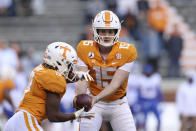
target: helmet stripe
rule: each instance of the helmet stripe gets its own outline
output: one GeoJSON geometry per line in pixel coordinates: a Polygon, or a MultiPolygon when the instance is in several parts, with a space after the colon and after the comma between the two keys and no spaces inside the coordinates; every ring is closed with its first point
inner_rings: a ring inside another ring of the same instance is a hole
{"type": "Polygon", "coordinates": [[[105,11],[105,24],[106,26],[110,26],[110,12],[109,11],[105,11]]]}

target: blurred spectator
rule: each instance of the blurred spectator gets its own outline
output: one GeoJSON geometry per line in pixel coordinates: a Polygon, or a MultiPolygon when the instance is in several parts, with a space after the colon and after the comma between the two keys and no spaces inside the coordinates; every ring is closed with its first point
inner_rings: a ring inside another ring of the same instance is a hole
{"type": "Polygon", "coordinates": [[[176,94],[176,102],[178,111],[180,116],[181,124],[181,131],[195,131],[196,127],[196,93],[196,85],[193,80],[193,74],[194,73],[190,72],[186,74],[187,80],[179,86],[179,87],[176,94]]]}
{"type": "MultiPolygon", "coordinates": [[[[123,25],[121,28],[120,36],[119,40],[120,38],[119,42],[120,41],[132,44],[132,43],[136,43],[134,39],[130,36],[128,31],[127,28],[126,29],[123,25]]],[[[135,44],[135,46],[136,46],[136,45],[135,44]]]]}
{"type": "Polygon", "coordinates": [[[10,42],[10,46],[16,53],[19,59],[21,52],[21,50],[18,42],[14,41],[12,42],[10,42]]]}
{"type": "Polygon", "coordinates": [[[19,0],[12,0],[12,4],[10,5],[8,9],[9,15],[10,16],[16,16],[17,14],[17,1],[19,0]]]}
{"type": "Polygon", "coordinates": [[[133,37],[135,40],[139,40],[140,38],[140,34],[138,28],[138,23],[136,15],[133,14],[129,8],[123,17],[124,19],[124,23],[123,23],[126,28],[127,28],[129,32],[133,37]]]}
{"type": "Polygon", "coordinates": [[[147,12],[149,9],[149,5],[148,0],[138,0],[137,3],[138,8],[139,12],[142,12],[147,13],[147,12]]]}
{"type": "Polygon", "coordinates": [[[43,15],[45,11],[45,0],[32,0],[31,4],[32,8],[32,11],[33,15],[43,15]]]}
{"type": "Polygon", "coordinates": [[[20,7],[21,10],[19,14],[23,16],[28,16],[32,15],[32,11],[31,4],[32,0],[20,0],[20,5],[21,9],[20,7]]]}
{"type": "Polygon", "coordinates": [[[131,12],[135,15],[137,15],[138,11],[136,0],[117,0],[117,12],[119,13],[117,13],[119,16],[121,20],[124,15],[125,17],[125,13],[126,15],[129,10],[131,10],[131,12]]]}
{"type": "Polygon", "coordinates": [[[86,18],[85,19],[85,23],[88,24],[90,22],[91,25],[91,20],[92,22],[94,16],[99,12],[107,8],[107,6],[103,0],[91,0],[87,2],[87,7],[85,12],[86,18]]]}
{"type": "Polygon", "coordinates": [[[3,47],[3,42],[0,41],[0,51],[3,47]]]}
{"type": "Polygon", "coordinates": [[[166,49],[168,53],[169,57],[169,63],[168,76],[173,77],[179,77],[180,75],[180,69],[181,71],[179,60],[182,52],[183,46],[183,40],[180,33],[178,28],[180,27],[176,24],[172,27],[174,27],[173,32],[172,32],[170,37],[168,41],[166,43],[166,49]]]}
{"type": "Polygon", "coordinates": [[[106,6],[107,4],[107,9],[113,11],[115,13],[117,13],[117,0],[105,0],[106,6]]]}
{"type": "Polygon", "coordinates": [[[147,15],[146,15],[143,13],[138,16],[138,21],[140,36],[140,40],[139,44],[141,51],[142,58],[144,59],[144,63],[152,64],[154,68],[155,72],[156,71],[160,70],[158,68],[160,58],[162,54],[162,45],[160,37],[157,32],[152,28],[150,26],[148,22],[147,21],[147,15]]]}
{"type": "Polygon", "coordinates": [[[21,54],[19,57],[19,64],[17,72],[14,83],[15,83],[15,89],[11,91],[11,96],[13,100],[15,107],[18,107],[19,106],[19,102],[20,102],[24,95],[24,91],[27,86],[28,82],[28,78],[26,73],[24,72],[22,63],[21,62],[21,54]]]}
{"type": "Polygon", "coordinates": [[[84,40],[93,40],[94,39],[93,36],[93,30],[91,24],[87,24],[85,28],[85,30],[83,34],[81,35],[81,39],[84,40]]]}
{"type": "Polygon", "coordinates": [[[4,42],[3,45],[3,46],[0,50],[0,59],[1,57],[0,62],[0,68],[5,65],[7,65],[16,70],[17,70],[18,66],[18,57],[16,53],[13,49],[9,47],[8,43],[4,42]]]}
{"type": "Polygon", "coordinates": [[[28,75],[26,76],[30,76],[30,74],[34,67],[37,66],[37,63],[34,57],[33,56],[33,51],[35,51],[31,48],[29,48],[25,51],[27,52],[24,52],[24,56],[22,56],[22,61],[21,59],[22,63],[24,72],[28,75]]]}
{"type": "Polygon", "coordinates": [[[141,39],[141,49],[143,54],[144,60],[145,58],[146,63],[154,65],[153,66],[155,71],[159,71],[158,70],[159,65],[158,67],[159,62],[162,52],[162,46],[160,38],[157,32],[153,29],[150,29],[150,28],[145,31],[147,32],[142,32],[141,39]]]}
{"type": "Polygon", "coordinates": [[[13,0],[0,0],[0,16],[8,16],[10,12],[9,13],[9,8],[12,6],[13,2],[13,0]]]}
{"type": "MultiPolygon", "coordinates": [[[[6,117],[6,119],[10,118],[14,113],[15,109],[15,107],[12,99],[10,93],[11,90],[14,89],[15,85],[14,86],[14,81],[16,73],[14,69],[11,66],[10,68],[7,64],[7,66],[4,66],[0,68],[0,116],[3,116],[3,113],[6,117]],[[10,104],[8,104],[11,108],[11,110],[7,110],[7,108],[4,108],[4,101],[6,101],[10,104]]],[[[3,126],[1,122],[3,122],[2,119],[2,117],[0,117],[1,123],[0,121],[0,126],[3,126]]],[[[0,131],[1,129],[3,127],[0,127],[0,131]]]]}
{"type": "Polygon", "coordinates": [[[140,125],[139,129],[143,129],[146,130],[147,117],[150,112],[153,112],[157,120],[157,131],[161,130],[160,129],[160,125],[161,123],[159,105],[161,101],[162,103],[163,99],[162,93],[160,88],[162,79],[159,73],[154,72],[153,66],[148,64],[149,65],[145,65],[144,68],[143,73],[138,80],[139,82],[139,102],[142,109],[140,110],[142,111],[144,115],[143,124],[140,125]]]}
{"type": "Polygon", "coordinates": [[[153,3],[148,12],[148,22],[152,28],[153,28],[157,31],[158,31],[162,41],[163,43],[163,33],[165,30],[165,29],[167,22],[167,10],[166,12],[165,8],[162,7],[161,2],[160,0],[156,0],[155,3],[153,3]]]}

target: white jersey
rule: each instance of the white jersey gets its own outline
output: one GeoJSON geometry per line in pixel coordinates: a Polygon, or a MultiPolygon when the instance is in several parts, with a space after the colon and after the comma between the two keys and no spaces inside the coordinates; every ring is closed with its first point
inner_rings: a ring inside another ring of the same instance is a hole
{"type": "Polygon", "coordinates": [[[156,98],[157,96],[158,91],[157,93],[158,88],[160,88],[161,82],[161,80],[162,80],[160,75],[157,73],[155,73],[148,77],[144,75],[142,75],[138,78],[140,91],[141,94],[140,94],[142,98],[151,99],[156,98]]]}
{"type": "Polygon", "coordinates": [[[127,88],[127,96],[129,104],[130,105],[132,105],[136,103],[138,98],[138,91],[137,93],[139,83],[138,79],[138,75],[132,74],[129,75],[129,76],[127,88]]]}
{"type": "Polygon", "coordinates": [[[179,113],[184,115],[187,116],[196,116],[196,84],[191,84],[187,82],[185,82],[181,84],[177,91],[176,98],[177,110],[178,108],[179,113]]]}

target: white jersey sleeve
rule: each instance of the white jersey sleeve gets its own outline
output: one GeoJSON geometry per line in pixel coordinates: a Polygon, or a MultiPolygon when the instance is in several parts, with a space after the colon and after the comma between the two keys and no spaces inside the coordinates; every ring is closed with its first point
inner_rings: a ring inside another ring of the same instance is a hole
{"type": "Polygon", "coordinates": [[[131,72],[132,68],[133,68],[134,62],[130,62],[123,65],[124,66],[119,67],[119,69],[129,72],[131,72]]]}
{"type": "Polygon", "coordinates": [[[87,67],[87,66],[79,57],[78,59],[78,66],[83,66],[87,67]]]}

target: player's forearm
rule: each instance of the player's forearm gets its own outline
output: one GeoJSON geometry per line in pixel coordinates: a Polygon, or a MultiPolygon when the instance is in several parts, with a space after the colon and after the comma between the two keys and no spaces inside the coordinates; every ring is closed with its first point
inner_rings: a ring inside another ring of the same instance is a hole
{"type": "Polygon", "coordinates": [[[80,79],[76,84],[75,87],[75,94],[77,95],[86,93],[88,84],[88,82],[84,80],[81,81],[80,79]]]}
{"type": "Polygon", "coordinates": [[[114,83],[111,85],[110,85],[102,91],[100,92],[98,96],[97,95],[98,100],[101,100],[111,95],[116,92],[116,90],[121,86],[117,84],[119,83],[114,82],[116,83],[114,83]]]}
{"type": "Polygon", "coordinates": [[[128,77],[129,76],[129,72],[124,71],[119,69],[120,70],[117,70],[113,78],[108,87],[107,87],[97,95],[97,101],[101,100],[111,95],[116,92],[116,91],[121,85],[128,77]]]}
{"type": "Polygon", "coordinates": [[[54,113],[48,116],[48,120],[51,122],[63,122],[75,119],[75,117],[74,113],[68,114],[67,114],[60,112],[56,112],[58,113],[54,113]]]}

